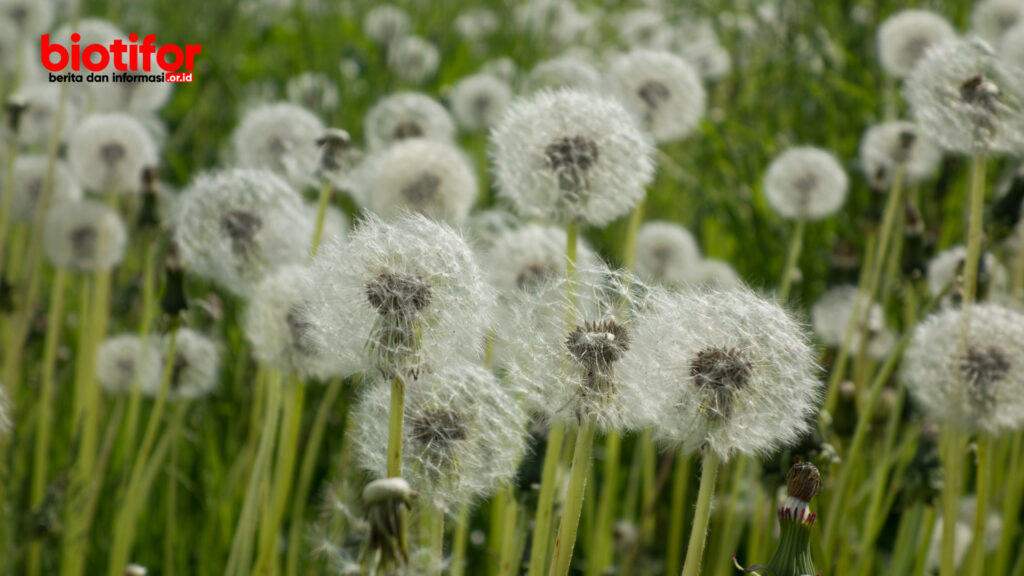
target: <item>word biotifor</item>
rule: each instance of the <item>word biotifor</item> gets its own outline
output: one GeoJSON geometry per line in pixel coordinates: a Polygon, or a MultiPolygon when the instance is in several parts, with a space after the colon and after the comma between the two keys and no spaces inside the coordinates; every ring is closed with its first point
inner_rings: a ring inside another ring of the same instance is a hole
{"type": "Polygon", "coordinates": [[[50,34],[41,35],[40,52],[42,64],[50,73],[50,81],[96,81],[133,82],[170,81],[174,82],[191,81],[195,57],[202,52],[202,45],[187,45],[183,47],[173,44],[155,46],[155,35],[145,35],[140,44],[138,34],[129,34],[128,43],[116,38],[109,46],[100,44],[78,45],[81,38],[78,33],[71,33],[70,46],[50,42],[50,34]],[[64,74],[52,74],[64,72],[70,67],[71,71],[78,72],[84,69],[91,72],[120,72],[124,74],[75,74],[71,72],[64,74]],[[128,74],[128,72],[153,72],[153,74],[128,74]]]}

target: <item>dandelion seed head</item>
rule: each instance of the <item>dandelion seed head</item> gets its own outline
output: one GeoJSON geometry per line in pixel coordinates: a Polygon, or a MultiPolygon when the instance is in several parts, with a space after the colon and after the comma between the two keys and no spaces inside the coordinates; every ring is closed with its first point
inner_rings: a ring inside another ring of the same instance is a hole
{"type": "MultiPolygon", "coordinates": [[[[217,386],[220,366],[220,353],[216,342],[204,335],[189,328],[182,327],[177,330],[176,344],[173,356],[167,356],[171,335],[165,335],[162,344],[164,352],[163,363],[170,363],[170,377],[167,398],[194,400],[211,394],[217,386]]],[[[161,379],[157,379],[154,387],[145,387],[149,382],[143,382],[142,392],[153,397],[158,396],[161,379]]]]}
{"type": "Polygon", "coordinates": [[[520,224],[517,217],[505,208],[498,207],[472,213],[465,222],[465,235],[471,240],[475,250],[484,253],[490,250],[501,236],[518,228],[520,224]]]}
{"type": "Polygon", "coordinates": [[[975,34],[993,45],[998,44],[1005,34],[1024,18],[1024,7],[1019,0],[981,0],[975,4],[971,14],[971,31],[975,34]]]}
{"type": "Polygon", "coordinates": [[[453,23],[453,27],[460,36],[471,43],[482,43],[499,29],[501,25],[501,21],[498,16],[493,10],[481,7],[465,9],[456,17],[453,23]]]}
{"type": "MultiPolygon", "coordinates": [[[[28,147],[40,146],[49,141],[55,130],[57,112],[60,106],[60,85],[39,82],[20,89],[16,97],[27,106],[21,113],[18,134],[18,143],[28,147]]],[[[66,99],[63,109],[63,116],[60,137],[62,141],[67,139],[78,122],[79,109],[71,99],[66,99]]]]}
{"type": "Polygon", "coordinates": [[[706,38],[684,44],[679,51],[680,55],[696,69],[700,77],[706,81],[716,81],[728,76],[732,69],[732,58],[728,50],[718,41],[717,37],[706,38]]]}
{"type": "MultiPolygon", "coordinates": [[[[19,155],[15,160],[10,215],[13,222],[31,223],[35,217],[39,201],[42,197],[50,160],[44,156],[30,155],[19,155]]],[[[53,165],[52,187],[48,206],[52,207],[60,204],[79,201],[82,197],[82,191],[63,162],[56,160],[53,165]]]]}
{"type": "MultiPolygon", "coordinates": [[[[959,303],[959,288],[961,287],[967,253],[966,246],[958,245],[949,248],[935,256],[928,264],[927,269],[928,291],[931,296],[936,297],[949,289],[943,300],[943,305],[959,303]]],[[[993,254],[986,252],[981,255],[978,278],[980,299],[986,299],[1004,303],[1009,300],[1010,278],[1009,273],[993,254]]]]}
{"type": "MultiPolygon", "coordinates": [[[[842,345],[858,299],[858,290],[856,286],[842,285],[830,289],[813,304],[811,311],[812,323],[816,334],[825,346],[836,348],[842,345]]],[[[880,332],[885,329],[884,311],[880,305],[876,302],[871,304],[870,309],[865,311],[862,303],[860,313],[865,319],[862,329],[871,334],[880,332]]],[[[857,330],[849,348],[856,351],[860,346],[860,330],[857,330]]]]}
{"type": "Polygon", "coordinates": [[[784,218],[814,221],[823,219],[834,214],[843,206],[848,190],[848,178],[838,160],[830,152],[814,147],[796,147],[787,150],[773,159],[765,174],[764,192],[769,203],[776,212],[784,218]]]}
{"type": "Polygon", "coordinates": [[[638,275],[646,281],[667,284],[676,283],[692,276],[692,269],[701,258],[700,251],[692,234],[682,226],[669,222],[649,222],[640,227],[636,241],[636,257],[635,268],[638,275]]]}
{"type": "Polygon", "coordinates": [[[314,114],[299,106],[288,103],[278,103],[259,106],[246,113],[232,134],[232,144],[236,163],[240,168],[269,169],[294,185],[308,183],[316,169],[320,159],[317,140],[325,131],[323,124],[314,114]]]}
{"type": "Polygon", "coordinates": [[[528,0],[515,5],[515,21],[518,27],[529,35],[534,36],[552,46],[557,47],[565,46],[577,39],[588,28],[593,24],[593,19],[588,15],[581,13],[575,4],[570,0],[528,0]]]}
{"type": "Polygon", "coordinates": [[[558,222],[581,221],[600,226],[628,212],[644,194],[644,188],[653,178],[652,144],[640,131],[627,111],[617,102],[596,94],[563,90],[555,92],[544,92],[512,102],[503,120],[492,130],[491,143],[499,194],[508,200],[520,216],[546,219],[558,222]]]}
{"type": "Polygon", "coordinates": [[[467,157],[454,146],[440,142],[420,139],[414,139],[397,143],[370,156],[353,177],[356,196],[370,210],[386,220],[392,220],[407,212],[419,213],[434,219],[458,224],[466,218],[476,198],[478,189],[475,171],[467,157]]]}
{"type": "Polygon", "coordinates": [[[280,267],[305,261],[312,232],[312,224],[300,195],[283,180],[269,170],[231,169],[201,174],[180,196],[174,219],[174,234],[187,266],[192,273],[210,280],[237,295],[247,295],[265,275],[280,267]]]}
{"type": "Polygon", "coordinates": [[[913,338],[903,357],[903,379],[916,402],[928,416],[948,425],[956,426],[969,431],[982,431],[995,435],[1006,431],[1019,430],[1024,423],[1024,335],[1024,314],[996,304],[973,304],[968,309],[946,308],[929,316],[915,329],[913,338]],[[966,345],[962,342],[961,333],[963,321],[967,322],[966,345]]]}
{"type": "Polygon", "coordinates": [[[910,184],[915,184],[935,175],[942,159],[942,151],[926,137],[912,122],[892,121],[872,126],[863,135],[860,145],[860,165],[873,188],[884,190],[891,186],[891,182],[901,165],[903,170],[903,182],[910,184]]]}
{"type": "Polygon", "coordinates": [[[158,164],[158,151],[156,143],[140,122],[133,117],[122,113],[109,113],[90,116],[80,123],[71,136],[68,147],[68,164],[79,183],[87,190],[97,192],[115,192],[121,194],[137,193],[141,191],[141,175],[144,169],[158,164]]]}
{"type": "Polygon", "coordinates": [[[111,269],[119,264],[123,258],[127,236],[125,224],[119,215],[102,203],[85,200],[77,202],[67,202],[50,207],[46,217],[43,241],[43,248],[48,258],[54,266],[74,272],[91,272],[111,269]]]}
{"type": "Polygon", "coordinates": [[[14,26],[19,32],[19,36],[25,39],[42,34],[49,30],[54,20],[55,13],[53,0],[0,0],[0,17],[14,26]]]}
{"type": "Polygon", "coordinates": [[[418,36],[405,36],[394,41],[389,45],[387,53],[387,63],[390,70],[400,79],[411,84],[421,84],[437,72],[440,62],[440,53],[436,45],[425,39],[418,36]]]}
{"type": "Polygon", "coordinates": [[[530,72],[527,79],[527,85],[531,91],[566,89],[571,89],[581,91],[598,91],[602,85],[601,75],[597,68],[585,59],[571,55],[563,55],[558,57],[538,63],[530,72]]]}
{"type": "Polygon", "coordinates": [[[304,72],[288,80],[285,89],[286,96],[289,101],[307,110],[312,110],[324,114],[333,112],[337,109],[340,102],[340,95],[337,86],[326,74],[311,72],[304,72]]]}
{"type": "Polygon", "coordinates": [[[128,394],[136,386],[144,390],[159,389],[162,373],[162,352],[158,338],[141,338],[135,334],[125,334],[107,338],[101,345],[97,353],[96,366],[96,378],[106,392],[113,395],[128,394]]]}
{"type": "Polygon", "coordinates": [[[706,110],[706,94],[697,71],[687,61],[671,53],[645,50],[636,50],[616,57],[608,69],[608,81],[614,94],[652,136],[658,142],[680,141],[694,131],[706,110]]]}
{"type": "Polygon", "coordinates": [[[363,31],[367,38],[379,46],[387,46],[407,34],[411,28],[411,21],[406,11],[399,7],[392,4],[378,4],[367,11],[363,21],[363,31]]]}
{"type": "Polygon", "coordinates": [[[400,140],[420,138],[447,143],[453,142],[455,138],[455,125],[448,111],[436,101],[428,96],[418,93],[407,92],[386,96],[380,100],[370,109],[365,118],[364,130],[370,151],[380,150],[400,140]]]}
{"type": "Polygon", "coordinates": [[[653,50],[670,50],[676,38],[676,30],[667,22],[664,14],[659,10],[651,8],[638,8],[627,11],[617,18],[619,35],[628,47],[653,50]]]}
{"type": "Polygon", "coordinates": [[[1005,33],[997,45],[999,57],[1008,65],[1018,68],[1024,68],[1024,21],[1016,25],[1005,33]]]}
{"type": "Polygon", "coordinates": [[[495,76],[487,74],[475,74],[462,79],[454,86],[449,96],[453,113],[460,126],[471,132],[486,130],[498,122],[512,97],[512,91],[507,83],[495,76]]]}
{"type": "Polygon", "coordinates": [[[673,280],[668,283],[702,289],[726,290],[744,287],[744,282],[732,266],[727,262],[715,259],[700,259],[689,268],[683,278],[678,281],[673,280]]]}
{"type": "Polygon", "coordinates": [[[915,122],[926,136],[949,152],[968,154],[987,152],[1013,152],[1024,142],[1024,72],[1003,63],[985,42],[973,38],[948,40],[928,51],[906,80],[904,94],[911,108],[915,122]]]}
{"type": "Polygon", "coordinates": [[[930,48],[943,42],[956,38],[957,34],[950,23],[943,17],[933,12],[925,10],[902,10],[885,19],[879,27],[877,34],[877,45],[878,55],[881,65],[886,72],[897,78],[903,78],[909,75],[916,65],[930,48]]]}

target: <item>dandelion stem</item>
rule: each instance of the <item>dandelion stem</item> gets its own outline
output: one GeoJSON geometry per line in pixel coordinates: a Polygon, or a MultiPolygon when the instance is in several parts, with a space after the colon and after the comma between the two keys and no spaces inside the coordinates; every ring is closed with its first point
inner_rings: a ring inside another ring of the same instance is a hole
{"type": "Polygon", "coordinates": [[[465,572],[466,550],[468,541],[469,525],[470,517],[468,504],[462,504],[459,509],[452,540],[452,555],[450,568],[449,572],[450,576],[463,576],[465,572]]]}
{"type": "Polygon", "coordinates": [[[543,574],[544,567],[547,563],[547,551],[548,537],[552,521],[552,510],[558,467],[560,461],[565,431],[564,424],[558,423],[552,426],[549,432],[542,471],[542,478],[534,524],[530,562],[528,576],[539,576],[543,574]]]}
{"type": "Polygon", "coordinates": [[[681,569],[681,546],[677,545],[683,538],[686,505],[688,497],[691,459],[680,449],[676,456],[676,461],[672,487],[666,550],[666,574],[677,574],[681,569]]]}
{"type": "MultiPolygon", "coordinates": [[[[1010,442],[1010,463],[1005,477],[1009,479],[1016,479],[1016,490],[1012,484],[1006,488],[1001,512],[1003,518],[1018,518],[1022,497],[1024,493],[1024,484],[1021,480],[1024,463],[1024,432],[1016,432],[1010,442]]],[[[1009,566],[1010,554],[1015,547],[1017,533],[1020,529],[1017,522],[1007,522],[1004,527],[992,574],[1006,574],[1009,566]]]]}
{"type": "Polygon", "coordinates": [[[974,524],[974,532],[976,536],[972,542],[972,550],[968,557],[970,561],[969,574],[983,574],[986,554],[986,540],[983,536],[986,531],[986,525],[988,517],[989,499],[992,486],[991,466],[992,462],[993,439],[991,435],[981,432],[977,439],[977,457],[976,502],[974,524]]]}
{"type": "Polygon", "coordinates": [[[519,573],[516,567],[518,533],[516,529],[518,520],[518,504],[510,486],[505,503],[505,507],[502,516],[503,521],[502,532],[503,536],[499,559],[499,576],[514,576],[519,573]]]}
{"type": "Polygon", "coordinates": [[[637,204],[631,213],[628,225],[627,234],[624,243],[624,251],[622,259],[624,268],[628,270],[632,271],[635,263],[637,238],[639,229],[644,217],[645,207],[645,199],[642,198],[637,204]]]}
{"type": "Polygon", "coordinates": [[[945,476],[943,484],[943,518],[942,549],[940,559],[940,576],[954,576],[956,571],[954,554],[955,548],[955,532],[962,478],[962,456],[965,441],[961,432],[953,426],[945,431],[944,451],[945,455],[945,476]]]}
{"type": "Polygon", "coordinates": [[[588,419],[584,422],[577,435],[572,467],[561,519],[555,545],[549,576],[566,576],[569,572],[570,564],[577,533],[585,490],[587,476],[589,472],[596,426],[593,420],[588,419]]]}
{"type": "Polygon", "coordinates": [[[780,282],[778,293],[778,301],[785,302],[788,298],[793,278],[802,249],[806,223],[804,218],[797,218],[789,246],[787,258],[780,282]]]}
{"type": "Polygon", "coordinates": [[[10,209],[14,192],[14,182],[15,162],[17,155],[17,134],[9,134],[6,153],[5,179],[4,184],[3,195],[0,199],[0,278],[4,277],[5,245],[8,236],[7,231],[10,219],[10,209]]]}
{"type": "Polygon", "coordinates": [[[982,152],[972,158],[970,174],[969,219],[967,238],[967,250],[963,276],[964,280],[963,291],[963,308],[967,308],[976,300],[977,290],[978,271],[981,252],[983,229],[983,214],[985,191],[985,179],[986,157],[982,152]]]}
{"type": "Polygon", "coordinates": [[[430,564],[430,572],[431,576],[440,576],[442,571],[443,560],[444,527],[445,513],[441,510],[431,506],[430,514],[429,539],[429,543],[432,556],[432,560],[430,564]]]}
{"type": "Polygon", "coordinates": [[[388,442],[387,477],[402,477],[402,440],[404,416],[404,396],[405,391],[403,379],[396,375],[391,382],[389,434],[388,442]]]}
{"type": "Polygon", "coordinates": [[[310,246],[310,258],[315,256],[321,244],[323,229],[328,206],[329,206],[332,188],[330,182],[325,178],[319,193],[317,213],[313,236],[310,246]]]}
{"type": "Polygon", "coordinates": [[[593,531],[594,545],[588,550],[587,576],[599,576],[612,561],[611,536],[616,507],[616,499],[618,495],[618,474],[621,443],[621,437],[616,431],[612,431],[607,434],[605,442],[605,454],[603,480],[599,501],[597,516],[593,531]]]}
{"type": "Polygon", "coordinates": [[[696,576],[700,573],[701,563],[706,541],[716,480],[720,464],[719,456],[712,450],[707,450],[702,459],[702,471],[698,494],[696,509],[693,519],[684,567],[681,576],[696,576]]]}

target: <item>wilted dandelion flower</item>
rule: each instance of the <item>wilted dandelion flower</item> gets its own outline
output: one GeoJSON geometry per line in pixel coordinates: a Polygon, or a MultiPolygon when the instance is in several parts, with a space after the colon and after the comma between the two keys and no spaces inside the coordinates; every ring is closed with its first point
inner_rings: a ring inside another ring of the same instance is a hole
{"type": "Polygon", "coordinates": [[[436,73],[440,62],[440,52],[434,44],[419,36],[405,36],[391,43],[388,48],[387,61],[389,69],[400,79],[411,84],[421,84],[436,73]]]}
{"type": "Polygon", "coordinates": [[[87,200],[78,202],[67,202],[50,207],[46,217],[43,245],[46,255],[55,267],[76,272],[91,272],[111,269],[119,264],[124,254],[127,235],[125,225],[120,216],[104,204],[87,200]]]}
{"type": "Polygon", "coordinates": [[[121,112],[89,116],[73,131],[68,147],[68,162],[79,183],[87,190],[95,192],[136,193],[141,190],[141,176],[144,169],[158,164],[157,147],[151,136],[137,119],[121,112]]]}
{"type": "MultiPolygon", "coordinates": [[[[487,369],[462,361],[457,361],[420,378],[416,385],[406,390],[402,446],[404,477],[413,489],[440,509],[451,513],[478,498],[485,497],[512,479],[525,452],[527,416],[514,396],[487,369]]],[[[366,386],[355,410],[356,421],[355,452],[360,465],[374,475],[384,476],[386,466],[389,423],[390,387],[379,381],[366,386]]]]}
{"type": "Polygon", "coordinates": [[[314,110],[320,113],[330,113],[337,109],[340,101],[339,91],[335,83],[326,74],[311,72],[304,72],[288,80],[285,89],[288,100],[299,105],[308,110],[314,110]]]}
{"type": "Polygon", "coordinates": [[[869,128],[862,137],[859,150],[861,166],[872,186],[877,189],[885,189],[889,187],[899,168],[903,170],[903,181],[912,185],[935,175],[942,159],[942,151],[919,131],[913,123],[901,121],[892,121],[875,125],[869,128]]]}
{"type": "Polygon", "coordinates": [[[593,64],[577,56],[564,55],[559,57],[540,62],[530,71],[527,81],[530,90],[557,89],[563,88],[584,91],[598,91],[602,85],[601,74],[593,64]]]}
{"type": "Polygon", "coordinates": [[[0,17],[13,25],[19,32],[22,38],[27,38],[45,33],[49,30],[54,18],[54,5],[52,0],[0,0],[0,17]]]}
{"type": "Polygon", "coordinates": [[[467,157],[458,149],[446,143],[420,139],[415,139],[397,143],[369,157],[354,177],[357,198],[371,211],[389,221],[408,211],[424,214],[431,218],[456,224],[465,219],[475,200],[478,190],[475,171],[467,157]]]}
{"type": "Polygon", "coordinates": [[[106,339],[99,348],[96,361],[96,379],[108,394],[129,394],[134,386],[148,391],[159,387],[162,375],[162,351],[157,338],[142,338],[135,334],[125,334],[106,339]]]}
{"type": "Polygon", "coordinates": [[[879,60],[884,70],[896,78],[903,78],[908,76],[930,47],[955,38],[957,35],[951,24],[943,17],[931,11],[910,9],[898,12],[885,19],[879,27],[877,34],[877,47],[879,60]]]}
{"type": "Polygon", "coordinates": [[[386,46],[406,35],[411,28],[411,21],[405,10],[392,4],[380,4],[371,8],[366,14],[363,21],[363,31],[367,38],[380,46],[386,46]]]}
{"type": "Polygon", "coordinates": [[[994,45],[998,44],[1004,34],[1024,18],[1024,5],[1018,0],[981,0],[975,4],[971,14],[971,31],[989,43],[994,45]]]}
{"type": "Polygon", "coordinates": [[[282,266],[302,262],[307,257],[312,228],[300,195],[273,173],[265,170],[234,169],[201,174],[180,197],[175,217],[175,237],[187,266],[192,273],[209,279],[237,295],[246,295],[268,273],[282,266]]]}
{"type": "Polygon", "coordinates": [[[1013,67],[1005,65],[984,42],[974,39],[962,40],[958,39],[945,42],[928,51],[907,79],[904,92],[913,112],[915,121],[925,135],[948,151],[968,154],[1015,151],[1024,140],[1024,73],[1013,67]]]}
{"type": "Polygon", "coordinates": [[[646,281],[664,284],[670,284],[692,275],[691,270],[701,258],[700,251],[692,234],[682,226],[669,222],[649,222],[640,227],[636,241],[636,254],[635,269],[638,275],[646,281]]]}
{"type": "Polygon", "coordinates": [[[1019,430],[1024,422],[1024,329],[1024,314],[995,304],[975,304],[966,309],[946,308],[928,317],[915,329],[913,338],[903,357],[903,378],[914,399],[929,417],[971,431],[983,431],[995,435],[1005,431],[1019,430]],[[967,326],[966,348],[960,333],[965,322],[967,326]]]}
{"type": "MultiPolygon", "coordinates": [[[[188,328],[182,327],[177,330],[176,344],[173,357],[165,357],[163,362],[171,364],[169,386],[167,394],[168,398],[193,400],[208,395],[216,388],[219,376],[220,354],[216,343],[205,335],[188,328]]],[[[155,388],[142,388],[147,395],[156,396],[159,392],[159,388],[162,384],[161,379],[157,379],[155,388]]],[[[170,335],[164,335],[163,347],[165,354],[169,347],[170,335]]]]}
{"type": "Polygon", "coordinates": [[[613,60],[608,71],[608,80],[615,95],[636,116],[657,142],[667,142],[683,139],[696,128],[705,111],[706,103],[706,94],[697,71],[685,60],[671,53],[643,50],[637,50],[620,56],[613,60]]]}
{"type": "Polygon", "coordinates": [[[364,130],[370,150],[378,150],[388,146],[397,141],[415,138],[420,138],[448,143],[455,140],[455,128],[453,120],[447,110],[435,100],[423,94],[409,92],[394,94],[380,99],[367,113],[364,123],[364,130]]]}
{"type": "Polygon", "coordinates": [[[494,299],[493,291],[484,280],[465,241],[450,227],[419,215],[406,215],[389,224],[369,215],[349,235],[347,244],[324,245],[314,261],[314,282],[320,289],[312,306],[315,337],[330,345],[335,353],[333,368],[336,373],[379,372],[389,377],[415,378],[422,373],[448,365],[452,358],[482,350],[484,336],[490,325],[490,312],[494,299]]]}
{"type": "MultiPolygon", "coordinates": [[[[58,84],[34,84],[21,89],[16,97],[27,106],[21,111],[18,133],[18,140],[22,145],[30,147],[40,147],[49,141],[53,136],[58,108],[60,104],[60,95],[61,89],[58,84]]],[[[70,134],[72,130],[78,123],[78,110],[73,101],[68,98],[64,105],[60,137],[63,142],[70,134]]]]}
{"type": "MultiPolygon", "coordinates": [[[[836,349],[842,345],[856,305],[858,296],[858,287],[850,285],[845,285],[830,288],[811,308],[811,317],[814,330],[823,344],[836,349]]],[[[865,311],[863,303],[859,312],[864,321],[855,333],[849,345],[854,350],[860,349],[861,333],[866,331],[870,344],[876,335],[885,334],[885,314],[880,304],[875,302],[865,311]]]]}
{"type": "Polygon", "coordinates": [[[806,432],[817,409],[820,385],[816,377],[815,353],[802,328],[779,304],[743,289],[726,291],[694,291],[664,296],[638,319],[634,345],[641,351],[638,360],[643,369],[645,385],[659,410],[654,423],[656,437],[690,451],[706,448],[725,460],[736,454],[768,454],[796,441],[806,432]]]}
{"type": "MultiPolygon", "coordinates": [[[[951,247],[935,256],[928,264],[927,271],[928,289],[930,296],[937,297],[945,291],[949,290],[944,300],[946,304],[959,302],[959,291],[965,265],[967,250],[965,246],[960,245],[951,247]]],[[[997,297],[1007,294],[1009,286],[1009,275],[1006,269],[993,254],[986,252],[980,257],[978,280],[980,299],[997,297]]]]}
{"type": "Polygon", "coordinates": [[[521,216],[547,219],[559,222],[578,221],[600,226],[628,212],[645,194],[644,188],[654,177],[653,146],[639,129],[628,112],[616,101],[596,94],[565,90],[553,92],[542,92],[529,98],[512,102],[504,118],[492,132],[492,152],[500,195],[508,199],[521,216]]]}
{"type": "Polygon", "coordinates": [[[246,113],[232,134],[232,140],[236,163],[242,168],[269,169],[294,184],[303,184],[309,181],[316,169],[320,158],[317,142],[326,129],[316,116],[302,107],[288,103],[278,103],[258,107],[246,113]]]}
{"type": "Polygon", "coordinates": [[[825,150],[813,147],[796,147],[785,151],[772,161],[765,174],[764,191],[768,201],[775,211],[785,218],[811,221],[820,220],[837,212],[845,202],[848,186],[848,177],[836,158],[825,150]]]}
{"type": "Polygon", "coordinates": [[[119,111],[134,114],[152,113],[161,109],[169,99],[175,83],[169,82],[152,82],[138,79],[151,74],[144,71],[117,71],[112,63],[103,73],[125,75],[136,80],[112,82],[91,82],[87,86],[92,95],[91,100],[97,110],[114,112],[119,111]]]}
{"type": "MultiPolygon", "coordinates": [[[[29,156],[21,155],[15,159],[13,184],[10,212],[11,219],[16,222],[31,223],[35,217],[39,201],[42,197],[44,184],[47,176],[49,161],[46,156],[29,156]]],[[[49,200],[49,207],[80,200],[82,196],[82,191],[63,163],[57,159],[54,164],[51,194],[49,200]]]]}
{"type": "Polygon", "coordinates": [[[512,91],[506,82],[494,76],[486,74],[476,74],[464,78],[455,85],[449,96],[453,113],[460,126],[469,131],[478,131],[488,129],[499,120],[512,97],[512,91]]]}

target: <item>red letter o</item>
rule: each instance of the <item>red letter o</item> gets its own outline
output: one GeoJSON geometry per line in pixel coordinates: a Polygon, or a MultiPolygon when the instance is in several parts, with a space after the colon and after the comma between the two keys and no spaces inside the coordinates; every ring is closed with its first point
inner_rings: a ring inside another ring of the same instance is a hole
{"type": "Polygon", "coordinates": [[[178,70],[184,62],[184,54],[182,50],[179,46],[173,44],[169,44],[160,47],[157,53],[157,62],[161,69],[167,72],[172,72],[178,70]],[[175,58],[173,64],[167,61],[167,52],[172,52],[175,58]]]}
{"type": "Polygon", "coordinates": [[[104,70],[109,63],[109,55],[106,47],[99,44],[89,44],[82,52],[82,65],[90,71],[97,72],[104,70]],[[91,58],[92,54],[99,54],[101,57],[98,62],[93,62],[91,58]]]}

